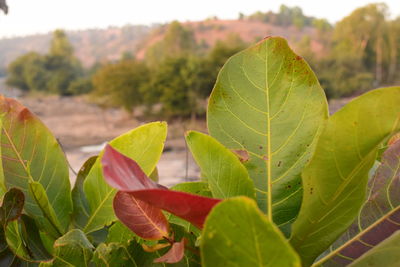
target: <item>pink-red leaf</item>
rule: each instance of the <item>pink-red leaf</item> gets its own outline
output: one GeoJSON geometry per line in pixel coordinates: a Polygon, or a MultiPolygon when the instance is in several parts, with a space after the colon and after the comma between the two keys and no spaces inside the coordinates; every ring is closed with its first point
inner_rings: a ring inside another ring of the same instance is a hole
{"type": "Polygon", "coordinates": [[[160,209],[136,198],[128,192],[118,191],[114,199],[113,205],[116,216],[130,229],[135,233],[142,238],[150,240],[159,240],[169,236],[169,224],[164,215],[160,209]]]}
{"type": "MultiPolygon", "coordinates": [[[[220,200],[218,199],[204,197],[187,193],[169,190],[162,186],[157,184],[147,177],[135,161],[123,155],[108,145],[102,158],[103,171],[106,181],[112,186],[133,196],[135,200],[141,200],[157,208],[165,210],[190,222],[201,229],[206,217],[211,210],[220,200]]],[[[128,202],[125,202],[125,209],[120,209],[118,200],[117,205],[114,201],[114,209],[118,209],[120,213],[124,214],[124,220],[116,213],[118,218],[127,225],[125,221],[128,214],[128,202]]]]}
{"type": "Polygon", "coordinates": [[[197,227],[201,229],[202,228],[206,217],[213,207],[221,201],[220,199],[209,198],[182,192],[163,189],[150,189],[146,190],[140,190],[127,192],[137,198],[156,207],[167,211],[190,222],[197,227]]]}
{"type": "Polygon", "coordinates": [[[119,190],[124,191],[158,188],[163,187],[147,177],[138,164],[133,160],[125,156],[121,153],[116,150],[109,145],[107,145],[102,159],[103,170],[104,176],[108,184],[113,187],[119,190]]]}
{"type": "Polygon", "coordinates": [[[160,257],[154,260],[154,263],[168,263],[172,264],[181,261],[184,255],[184,251],[185,245],[187,242],[188,241],[184,238],[179,242],[174,242],[171,248],[167,253],[160,257]]]}

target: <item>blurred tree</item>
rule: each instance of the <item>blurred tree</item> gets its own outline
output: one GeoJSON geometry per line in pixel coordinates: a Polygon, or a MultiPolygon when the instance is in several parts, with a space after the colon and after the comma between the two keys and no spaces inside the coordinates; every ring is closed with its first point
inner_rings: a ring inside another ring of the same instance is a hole
{"type": "Polygon", "coordinates": [[[101,98],[106,98],[108,102],[108,106],[121,106],[131,113],[133,108],[134,108],[141,104],[143,99],[142,94],[142,88],[148,81],[149,73],[145,64],[135,60],[125,60],[117,63],[109,64],[102,67],[97,71],[93,77],[94,95],[101,98]]]}
{"type": "Polygon", "coordinates": [[[198,62],[196,58],[185,56],[179,57],[170,57],[164,60],[156,69],[152,70],[152,74],[151,81],[142,91],[145,97],[145,102],[149,105],[160,103],[162,104],[162,114],[166,117],[172,117],[176,116],[183,117],[196,114],[197,104],[196,83],[198,62]]]}
{"type": "Polygon", "coordinates": [[[147,50],[146,55],[146,62],[151,66],[156,65],[164,60],[169,57],[177,57],[192,54],[196,54],[197,50],[197,45],[195,40],[193,31],[184,26],[178,22],[174,20],[168,27],[163,39],[152,46],[147,50]]]}
{"type": "Polygon", "coordinates": [[[18,58],[9,65],[8,70],[8,77],[6,82],[8,85],[16,87],[24,91],[39,91],[55,93],[63,95],[68,95],[72,92],[69,88],[72,82],[77,79],[81,78],[83,74],[83,70],[79,61],[73,55],[73,49],[66,36],[62,30],[56,30],[53,35],[49,54],[45,55],[44,56],[33,52],[28,53],[18,58]]]}
{"type": "Polygon", "coordinates": [[[365,66],[367,71],[375,71],[375,86],[379,86],[383,80],[383,72],[384,46],[385,48],[384,40],[387,33],[387,25],[386,21],[387,13],[387,6],[382,3],[379,4],[370,4],[364,7],[359,8],[355,10],[348,16],[339,22],[337,24],[335,28],[334,41],[337,43],[335,52],[335,57],[345,60],[350,56],[354,60],[360,61],[360,65],[365,66]]]}
{"type": "Polygon", "coordinates": [[[53,40],[52,38],[49,54],[51,56],[58,56],[66,58],[72,58],[73,56],[73,51],[74,53],[73,47],[69,41],[66,34],[63,30],[58,29],[53,32],[53,40]]]}
{"type": "Polygon", "coordinates": [[[45,57],[35,52],[31,52],[26,54],[19,57],[10,64],[7,71],[8,75],[7,77],[6,84],[10,86],[15,87],[24,91],[34,90],[37,91],[46,91],[47,84],[46,86],[48,75],[45,67],[46,63],[45,57]]]}

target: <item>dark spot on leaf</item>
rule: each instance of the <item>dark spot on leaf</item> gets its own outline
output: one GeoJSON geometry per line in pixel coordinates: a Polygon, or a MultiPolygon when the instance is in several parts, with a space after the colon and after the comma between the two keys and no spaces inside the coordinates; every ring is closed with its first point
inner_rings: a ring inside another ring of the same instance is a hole
{"type": "Polygon", "coordinates": [[[280,167],[282,162],[280,161],[279,161],[277,166],[280,167]]]}
{"type": "Polygon", "coordinates": [[[263,146],[259,146],[259,149],[263,149],[263,146]]]}
{"type": "Polygon", "coordinates": [[[313,188],[311,186],[310,190],[310,194],[313,194],[313,188]]]}
{"type": "Polygon", "coordinates": [[[301,60],[302,58],[302,57],[297,55],[296,58],[296,60],[301,60]]]}
{"type": "Polygon", "coordinates": [[[262,159],[266,161],[268,161],[268,158],[265,154],[262,159]]]}
{"type": "Polygon", "coordinates": [[[287,185],[287,189],[291,189],[292,186],[291,185],[287,185]]]}

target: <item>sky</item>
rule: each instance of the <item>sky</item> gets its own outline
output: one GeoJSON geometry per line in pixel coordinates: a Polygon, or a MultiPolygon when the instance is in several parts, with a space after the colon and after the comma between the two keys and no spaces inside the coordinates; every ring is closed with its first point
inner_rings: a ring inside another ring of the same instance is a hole
{"type": "MultiPolygon", "coordinates": [[[[363,6],[369,3],[383,1],[356,0],[338,0],[334,1],[312,0],[289,0],[285,1],[273,0],[200,0],[195,1],[191,0],[7,0],[10,12],[7,16],[0,12],[0,38],[26,35],[40,33],[46,33],[58,28],[69,30],[75,30],[91,28],[105,28],[109,26],[122,26],[128,24],[141,24],[150,25],[154,23],[165,23],[173,20],[186,21],[196,21],[205,19],[212,16],[216,16],[221,19],[236,19],[240,12],[246,15],[259,11],[278,11],[281,4],[289,6],[298,6],[302,8],[304,14],[321,18],[326,18],[333,24],[352,12],[355,8],[363,6]]],[[[393,17],[400,15],[400,0],[387,0],[382,2],[388,5],[393,17]]]]}

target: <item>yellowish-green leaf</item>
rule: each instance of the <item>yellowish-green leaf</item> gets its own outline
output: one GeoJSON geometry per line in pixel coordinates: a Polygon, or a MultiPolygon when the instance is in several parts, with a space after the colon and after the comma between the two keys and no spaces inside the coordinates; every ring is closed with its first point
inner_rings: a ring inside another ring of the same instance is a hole
{"type": "MultiPolygon", "coordinates": [[[[36,219],[42,217],[42,210],[29,192],[29,182],[39,182],[45,189],[49,203],[55,212],[56,217],[60,223],[62,232],[65,232],[69,224],[72,206],[68,166],[65,156],[57,141],[51,133],[41,121],[25,107],[15,100],[0,96],[0,113],[3,114],[2,121],[3,125],[1,137],[1,154],[6,188],[16,187],[24,192],[26,199],[24,208],[26,213],[36,219]]],[[[45,231],[48,229],[40,229],[45,231]]]]}
{"type": "Polygon", "coordinates": [[[241,163],[237,156],[232,152],[210,136],[197,132],[192,131],[187,134],[186,139],[188,145],[192,153],[194,158],[201,169],[202,175],[206,180],[212,193],[214,198],[227,198],[237,196],[246,196],[255,199],[254,183],[249,176],[246,168],[241,163]]]}
{"type": "Polygon", "coordinates": [[[369,171],[373,165],[382,142],[386,140],[392,135],[400,130],[400,87],[392,87],[374,90],[354,100],[330,117],[326,127],[321,135],[317,145],[315,153],[310,163],[304,170],[302,174],[304,191],[302,207],[293,228],[291,243],[301,256],[304,265],[310,265],[318,255],[324,251],[349,227],[357,215],[365,199],[369,171]]]}
{"type": "Polygon", "coordinates": [[[246,266],[259,266],[300,267],[301,263],[298,256],[287,240],[277,227],[260,211],[254,201],[245,197],[239,197],[226,200],[217,205],[211,212],[207,218],[202,235],[201,248],[202,266],[207,267],[246,266]]]}
{"type": "Polygon", "coordinates": [[[278,225],[288,233],[291,223],[297,215],[301,202],[302,190],[300,172],[306,164],[314,151],[314,147],[328,114],[327,103],[324,93],[315,75],[305,61],[294,53],[283,38],[275,37],[269,37],[230,58],[219,73],[216,84],[210,97],[207,116],[208,127],[210,135],[214,137],[229,149],[246,151],[249,155],[249,159],[245,164],[256,187],[258,205],[263,211],[268,213],[269,219],[278,225]]]}

